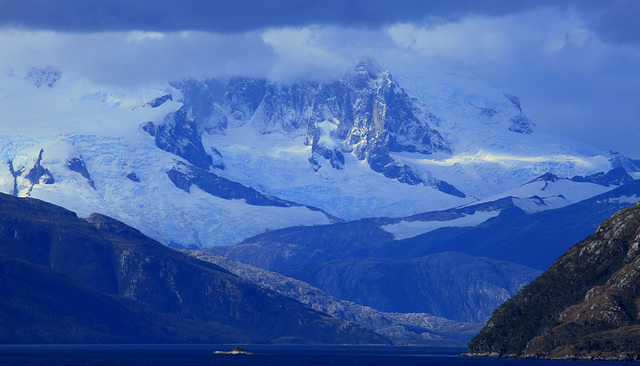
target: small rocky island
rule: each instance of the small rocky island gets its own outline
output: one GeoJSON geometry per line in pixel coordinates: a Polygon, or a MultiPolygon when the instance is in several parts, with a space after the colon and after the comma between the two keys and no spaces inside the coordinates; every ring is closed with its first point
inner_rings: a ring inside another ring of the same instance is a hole
{"type": "Polygon", "coordinates": [[[499,307],[483,329],[470,343],[468,356],[601,360],[640,361],[640,202],[634,206],[620,211],[600,226],[595,233],[571,248],[548,270],[499,307]]]}
{"type": "Polygon", "coordinates": [[[233,350],[229,351],[215,351],[211,354],[213,355],[254,355],[254,353],[245,351],[240,347],[235,347],[233,350]]]}

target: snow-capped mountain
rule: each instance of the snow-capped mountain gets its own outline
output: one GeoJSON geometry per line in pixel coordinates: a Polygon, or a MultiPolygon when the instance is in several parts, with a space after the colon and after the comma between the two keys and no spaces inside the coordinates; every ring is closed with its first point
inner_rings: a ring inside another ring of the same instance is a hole
{"type": "Polygon", "coordinates": [[[0,154],[4,163],[0,173],[0,189],[7,193],[38,198],[63,206],[85,217],[94,212],[101,212],[123,220],[166,244],[197,245],[231,244],[251,233],[257,234],[269,229],[331,222],[335,219],[319,210],[272,197],[193,166],[180,157],[157,148],[153,137],[141,127],[148,121],[159,121],[179,110],[182,104],[165,95],[179,95],[178,91],[168,86],[141,90],[98,87],[82,79],[74,79],[63,74],[51,86],[37,87],[30,78],[4,77],[0,91],[0,154]],[[200,186],[191,185],[196,181],[200,186]]]}
{"type": "Polygon", "coordinates": [[[237,77],[223,79],[185,80],[138,89],[98,85],[52,67],[36,68],[0,77],[0,192],[39,198],[76,212],[83,218],[95,211],[119,219],[162,243],[184,247],[209,247],[234,259],[272,269],[306,281],[343,300],[352,300],[378,311],[424,313],[464,322],[482,322],[503,301],[527,283],[569,241],[577,240],[613,208],[627,206],[640,197],[636,179],[640,177],[640,161],[544,134],[525,114],[526,105],[510,92],[495,89],[473,78],[452,75],[396,77],[371,60],[365,60],[336,80],[324,82],[301,81],[290,83],[237,77]],[[527,251],[513,248],[528,242],[527,251]]]}
{"type": "Polygon", "coordinates": [[[44,199],[85,215],[98,211],[125,221],[161,242],[204,247],[233,244],[264,231],[299,225],[315,225],[367,217],[401,217],[471,204],[482,199],[494,200],[515,189],[507,195],[545,202],[538,207],[557,207],[563,199],[570,203],[614,188],[587,181],[567,180],[558,192],[546,195],[520,187],[547,172],[560,177],[591,177],[623,164],[632,175],[640,163],[546,135],[527,118],[516,95],[490,88],[476,80],[452,76],[434,78],[400,77],[401,82],[370,59],[364,60],[337,80],[322,83],[303,81],[288,84],[261,79],[236,78],[181,81],[147,88],[127,89],[97,85],[50,67],[29,69],[23,76],[3,75],[0,90],[0,155],[6,164],[0,171],[0,189],[4,192],[44,199]],[[581,186],[579,194],[568,193],[581,186]]]}

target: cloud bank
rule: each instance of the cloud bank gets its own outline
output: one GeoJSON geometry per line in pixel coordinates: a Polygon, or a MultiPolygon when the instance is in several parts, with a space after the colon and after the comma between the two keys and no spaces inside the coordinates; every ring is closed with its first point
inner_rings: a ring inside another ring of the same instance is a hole
{"type": "Polygon", "coordinates": [[[378,28],[401,22],[452,22],[471,15],[490,16],[502,16],[545,7],[580,11],[590,18],[594,28],[612,41],[635,43],[640,42],[638,18],[640,14],[640,2],[633,0],[536,0],[524,1],[502,0],[436,0],[258,0],[223,0],[211,1],[185,0],[178,2],[171,0],[142,1],[138,0],[19,0],[0,0],[0,26],[30,30],[46,30],[67,32],[144,31],[166,32],[199,31],[219,33],[240,33],[269,28],[298,27],[311,25],[378,28]]]}
{"type": "Polygon", "coordinates": [[[640,157],[640,102],[640,5],[638,0],[541,0],[523,1],[501,0],[458,0],[442,1],[420,0],[221,0],[217,1],[63,0],[0,0],[0,72],[24,73],[23,67],[51,65],[102,84],[135,85],[179,79],[238,75],[265,77],[286,81],[302,78],[321,80],[337,77],[348,67],[364,57],[376,58],[396,73],[425,75],[446,72],[468,73],[477,76],[498,88],[508,88],[521,97],[525,112],[544,130],[586,142],[602,149],[618,150],[630,156],[640,157]]]}

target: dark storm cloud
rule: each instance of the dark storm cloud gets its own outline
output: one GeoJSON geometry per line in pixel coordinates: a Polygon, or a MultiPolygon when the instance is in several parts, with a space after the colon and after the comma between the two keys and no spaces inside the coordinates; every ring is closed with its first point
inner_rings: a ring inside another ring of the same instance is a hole
{"type": "Polygon", "coordinates": [[[417,5],[422,8],[419,1],[405,1],[404,6],[390,7],[387,1],[375,2],[320,0],[301,1],[297,0],[264,0],[172,1],[162,0],[150,2],[146,1],[117,0],[109,1],[83,0],[61,0],[57,1],[45,0],[3,0],[0,4],[0,21],[5,25],[37,29],[80,32],[136,30],[165,31],[198,30],[221,32],[240,32],[269,27],[294,26],[317,23],[324,24],[379,25],[395,20],[410,20],[416,17],[418,10],[407,14],[406,9],[410,4],[413,9],[417,5]]]}
{"type": "MultiPolygon", "coordinates": [[[[133,30],[164,31],[198,30],[227,33],[242,32],[269,27],[300,26],[313,24],[326,25],[376,27],[398,22],[416,21],[426,18],[452,19],[469,14],[502,15],[530,8],[547,5],[557,5],[569,1],[533,0],[529,1],[497,0],[381,0],[377,1],[365,0],[216,0],[212,1],[190,0],[157,0],[151,1],[129,0],[0,0],[0,25],[38,30],[80,32],[121,31],[133,30]]],[[[591,4],[594,0],[583,0],[579,3],[591,4]]]]}
{"type": "Polygon", "coordinates": [[[327,25],[374,28],[400,22],[430,21],[445,22],[458,19],[467,15],[500,16],[541,7],[571,8],[588,14],[592,21],[592,28],[606,40],[619,43],[640,43],[640,0],[533,0],[525,1],[503,0],[276,0],[215,0],[211,1],[189,0],[0,0],[0,27],[33,30],[49,30],[67,32],[91,32],[136,30],[165,32],[191,30],[225,33],[235,33],[267,28],[314,25],[327,25]]]}
{"type": "Polygon", "coordinates": [[[603,9],[603,11],[593,24],[594,30],[601,35],[602,38],[608,41],[621,44],[640,44],[640,1],[634,0],[620,0],[616,1],[612,1],[607,8],[603,9]]]}

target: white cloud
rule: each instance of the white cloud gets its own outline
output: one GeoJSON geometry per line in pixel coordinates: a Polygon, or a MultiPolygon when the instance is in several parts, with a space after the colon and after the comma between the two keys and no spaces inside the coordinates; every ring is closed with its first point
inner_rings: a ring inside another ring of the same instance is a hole
{"type": "Polygon", "coordinates": [[[346,64],[338,49],[332,48],[323,43],[322,31],[316,28],[285,28],[266,31],[263,35],[264,42],[272,47],[277,56],[277,61],[269,75],[273,79],[288,81],[299,79],[314,79],[319,80],[337,77],[346,64]]]}
{"type": "Polygon", "coordinates": [[[521,62],[524,57],[537,59],[549,57],[571,45],[586,42],[589,36],[582,21],[569,13],[557,13],[547,9],[495,18],[480,16],[468,17],[457,22],[447,23],[434,26],[422,26],[412,23],[403,23],[389,27],[388,31],[397,46],[429,61],[434,60],[439,63],[445,63],[472,70],[486,65],[505,64],[521,62]]]}
{"type": "Polygon", "coordinates": [[[640,157],[638,120],[640,109],[637,98],[640,93],[640,48],[604,42],[589,25],[591,21],[572,11],[557,12],[547,8],[529,12],[494,18],[475,16],[435,26],[423,26],[411,23],[396,24],[387,29],[400,51],[384,60],[390,64],[401,65],[402,70],[417,73],[425,69],[434,72],[459,72],[472,74],[499,88],[506,87],[521,97],[525,113],[539,126],[548,132],[579,140],[605,150],[612,149],[636,157],[640,157]]]}
{"type": "Polygon", "coordinates": [[[179,79],[190,77],[199,78],[232,75],[254,76],[267,74],[272,67],[275,57],[272,48],[264,43],[260,33],[221,35],[202,32],[179,32],[173,33],[127,32],[89,33],[78,34],[72,33],[0,31],[0,42],[3,46],[3,50],[0,54],[0,70],[12,70],[19,75],[34,66],[52,65],[67,73],[89,78],[99,83],[124,85],[131,84],[149,83],[179,79]]]}

